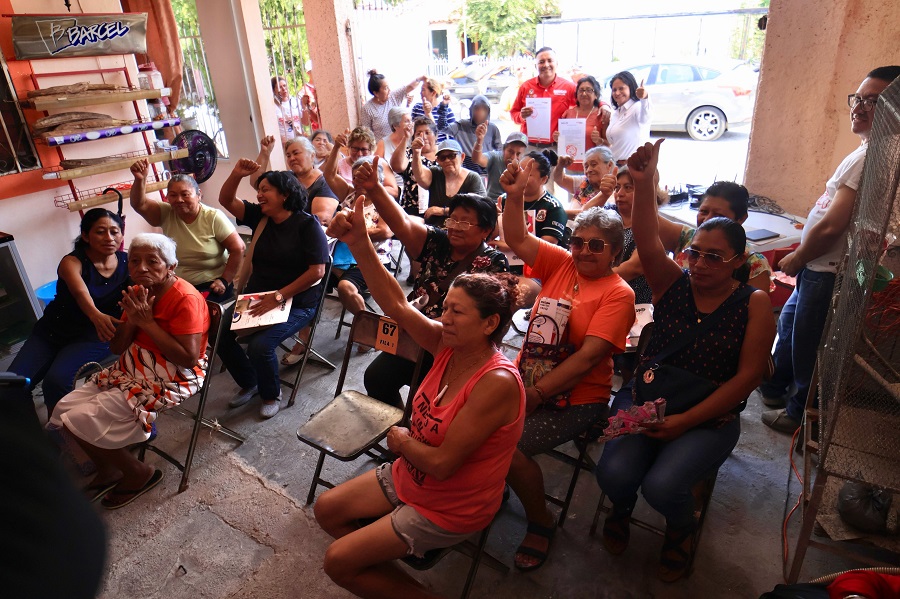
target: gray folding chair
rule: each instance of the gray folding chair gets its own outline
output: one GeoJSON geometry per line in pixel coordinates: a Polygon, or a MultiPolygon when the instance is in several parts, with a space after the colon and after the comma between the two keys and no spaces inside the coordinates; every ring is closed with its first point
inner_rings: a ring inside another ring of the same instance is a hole
{"type": "MultiPolygon", "coordinates": [[[[379,445],[391,427],[399,424],[404,420],[405,410],[389,405],[357,391],[342,391],[354,342],[378,348],[378,331],[385,323],[382,316],[364,310],[356,315],[352,324],[343,359],[334,399],[313,415],[298,430],[297,435],[300,440],[318,450],[319,456],[307,498],[307,505],[312,503],[318,485],[333,488],[334,484],[322,478],[321,473],[326,455],[345,462],[353,461],[364,454],[377,460],[383,460],[385,452],[379,445]]],[[[416,362],[412,380],[418,381],[425,352],[406,332],[399,329],[395,355],[416,362]]],[[[416,387],[414,383],[409,390],[406,410],[410,410],[416,387]]]]}
{"type": "Polygon", "coordinates": [[[212,367],[218,348],[219,338],[224,326],[230,326],[230,318],[222,318],[234,304],[233,298],[223,305],[207,300],[206,304],[209,311],[210,321],[208,337],[208,360],[203,383],[199,392],[194,395],[199,396],[199,401],[196,411],[192,411],[184,407],[185,402],[168,410],[187,416],[194,421],[192,432],[185,460],[181,462],[163,450],[153,444],[154,437],[139,446],[139,459],[143,461],[147,450],[152,451],[176,467],[183,473],[179,486],[179,494],[187,489],[195,451],[201,425],[205,426],[242,443],[246,437],[215,421],[205,418],[204,413],[213,371],[212,367]]]}

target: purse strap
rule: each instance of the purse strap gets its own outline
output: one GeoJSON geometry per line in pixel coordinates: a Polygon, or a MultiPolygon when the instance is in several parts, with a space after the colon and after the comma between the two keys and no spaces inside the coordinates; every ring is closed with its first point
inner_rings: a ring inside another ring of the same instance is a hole
{"type": "Polygon", "coordinates": [[[263,216],[260,220],[255,230],[250,243],[246,251],[238,274],[235,278],[234,285],[236,295],[241,294],[247,283],[252,270],[252,258],[258,240],[268,221],[268,216],[263,216]]]}
{"type": "Polygon", "coordinates": [[[681,336],[659,352],[652,358],[645,363],[651,364],[659,364],[697,339],[702,334],[708,331],[724,317],[728,308],[741,302],[752,294],[754,289],[746,285],[737,291],[737,293],[718,306],[714,312],[703,319],[699,325],[686,334],[681,336]]]}

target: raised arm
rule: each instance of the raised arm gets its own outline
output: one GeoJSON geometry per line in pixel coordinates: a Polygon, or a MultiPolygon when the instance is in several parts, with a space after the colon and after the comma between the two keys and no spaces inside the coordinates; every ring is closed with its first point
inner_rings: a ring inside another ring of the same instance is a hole
{"type": "Polygon", "coordinates": [[[424,145],[424,142],[421,137],[416,137],[412,142],[411,146],[412,152],[411,162],[412,166],[412,174],[417,184],[422,188],[426,190],[430,188],[432,181],[432,174],[429,168],[422,163],[421,155],[421,151],[424,145]]]}
{"type": "Polygon", "coordinates": [[[485,122],[477,126],[475,132],[476,136],[476,140],[473,148],[471,160],[483,168],[487,167],[489,161],[487,156],[484,151],[483,144],[488,128],[488,123],[485,122]]]}
{"type": "Polygon", "coordinates": [[[503,215],[503,234],[505,243],[529,266],[533,266],[536,260],[541,243],[545,243],[527,232],[524,210],[524,190],[528,180],[534,168],[535,161],[529,161],[524,169],[516,161],[512,161],[500,177],[500,182],[507,194],[503,215]]]}
{"type": "Polygon", "coordinates": [[[116,333],[116,327],[121,323],[117,319],[100,311],[96,306],[81,276],[81,263],[76,257],[69,255],[63,258],[58,267],[58,275],[66,284],[81,311],[89,318],[95,327],[98,338],[102,341],[110,341],[116,333]]]}
{"type": "Polygon", "coordinates": [[[574,162],[573,158],[567,155],[559,155],[557,163],[553,171],[553,179],[556,185],[564,189],[570,193],[574,194],[581,182],[570,175],[565,174],[565,168],[572,165],[574,162]]]}
{"type": "Polygon", "coordinates": [[[618,167],[613,167],[613,171],[603,176],[598,187],[599,191],[586,202],[582,205],[582,210],[587,210],[594,207],[604,207],[614,192],[617,184],[618,167]]]}
{"type": "Polygon", "coordinates": [[[250,181],[251,185],[255,190],[257,187],[257,182],[260,176],[265,172],[271,170],[271,154],[276,144],[275,137],[270,135],[265,137],[260,140],[260,150],[255,161],[259,166],[256,172],[252,174],[250,181]]]}
{"type": "Polygon", "coordinates": [[[341,147],[346,144],[346,134],[339,134],[335,138],[332,148],[321,169],[325,178],[326,182],[333,192],[340,198],[346,198],[354,189],[338,174],[338,162],[342,158],[341,147]]]}
{"type": "Polygon", "coordinates": [[[634,182],[635,188],[632,223],[632,231],[645,276],[651,288],[654,299],[659,298],[682,274],[680,267],[668,257],[659,236],[658,207],[656,201],[656,184],[654,177],[657,168],[660,145],[664,139],[659,139],[653,144],[648,142],[639,148],[628,160],[628,168],[634,182]]]}
{"type": "Polygon", "coordinates": [[[394,234],[406,247],[411,256],[417,256],[422,252],[427,234],[427,227],[421,222],[412,220],[408,216],[378,181],[377,168],[380,158],[376,157],[372,163],[366,163],[361,165],[354,174],[354,187],[359,194],[365,194],[374,204],[380,216],[394,234]]]}
{"type": "Polygon", "coordinates": [[[140,159],[129,168],[134,177],[134,181],[130,191],[130,206],[147,221],[152,226],[161,226],[161,210],[158,202],[146,197],[146,177],[149,171],[149,161],[145,159],[140,159]]]}
{"type": "Polygon", "coordinates": [[[258,163],[241,157],[237,162],[228,177],[222,185],[219,196],[219,201],[223,208],[233,215],[238,220],[243,220],[245,208],[243,202],[236,196],[238,187],[242,179],[256,172],[259,168],[258,163]]]}
{"type": "Polygon", "coordinates": [[[384,312],[398,323],[421,347],[433,354],[437,354],[441,344],[442,324],[428,318],[409,304],[400,285],[381,263],[367,233],[364,214],[365,196],[358,196],[353,211],[343,210],[333,219],[327,230],[327,234],[347,244],[357,262],[359,268],[367,282],[373,297],[384,312]]]}

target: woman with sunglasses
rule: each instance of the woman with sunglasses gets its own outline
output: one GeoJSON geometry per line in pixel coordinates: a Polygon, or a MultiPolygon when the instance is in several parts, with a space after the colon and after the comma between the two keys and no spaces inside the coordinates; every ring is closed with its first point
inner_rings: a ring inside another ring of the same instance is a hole
{"type": "Polygon", "coordinates": [[[622,220],[615,213],[597,207],[578,214],[570,244],[571,251],[527,233],[524,212],[525,192],[537,164],[533,159],[521,166],[516,162],[510,163],[500,180],[507,193],[504,226],[506,244],[531,268],[532,275],[542,280],[543,286],[537,300],[533,322],[543,313],[541,302],[557,305],[560,300],[571,304],[567,324],[559,330],[560,341],[573,345],[573,352],[533,384],[526,380],[527,417],[524,431],[506,480],[522,502],[528,522],[528,532],[516,554],[515,565],[522,570],[532,570],[545,563],[556,522],[546,506],[542,471],[534,456],[576,438],[607,416],[612,379],[612,354],[624,352],[626,338],[635,318],[634,291],[613,271],[621,257],[624,242],[622,220]]]}
{"type": "Polygon", "coordinates": [[[458,194],[474,194],[485,197],[486,193],[483,181],[480,175],[462,166],[464,157],[461,146],[456,140],[450,139],[440,142],[436,152],[438,167],[424,168],[421,160],[417,159],[425,142],[418,138],[412,141],[413,158],[411,162],[413,175],[420,188],[429,191],[429,205],[424,214],[426,224],[441,227],[449,214],[449,199],[458,194]]]}
{"type": "MultiPolygon", "coordinates": [[[[649,385],[659,376],[664,389],[667,381],[709,382],[715,390],[698,401],[695,396],[676,403],[682,392],[662,393],[668,402],[664,421],[647,425],[647,431],[608,441],[596,470],[597,481],[614,505],[603,527],[603,542],[608,551],[617,555],[628,547],[630,517],[640,488],[649,505],[666,517],[667,526],[657,575],[665,582],[674,582],[689,572],[695,546],[697,528],[692,487],[716,472],[736,445],[740,432],[739,410],[766,373],[768,358],[765,348],[771,348],[775,333],[768,294],[748,287],[745,280],[736,280],[734,275],[744,267],[746,239],[741,225],[721,216],[703,222],[686,251],[690,268],[686,272],[668,257],[660,240],[657,218],[636,218],[631,225],[643,269],[655,299],[654,329],[637,371],[636,403],[649,399],[641,393],[641,383],[649,385]]],[[[627,162],[635,187],[634,210],[643,215],[656,216],[656,186],[654,182],[661,140],[642,146],[627,162]]],[[[655,389],[652,400],[661,396],[655,389]]]]}

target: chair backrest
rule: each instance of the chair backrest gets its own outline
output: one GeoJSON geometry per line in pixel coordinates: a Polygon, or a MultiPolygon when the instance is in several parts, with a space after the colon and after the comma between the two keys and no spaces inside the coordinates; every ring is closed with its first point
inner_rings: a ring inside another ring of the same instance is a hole
{"type": "MultiPolygon", "coordinates": [[[[342,364],[335,395],[341,394],[353,344],[357,343],[378,349],[377,340],[383,316],[369,311],[362,311],[354,316],[342,364]]],[[[414,339],[404,330],[399,326],[396,356],[415,362],[419,365],[424,351],[414,339]]],[[[417,377],[419,368],[413,377],[417,377]]]]}
{"type": "Polygon", "coordinates": [[[654,323],[651,321],[642,328],[636,349],[636,354],[639,359],[646,350],[653,332],[654,323]]]}

